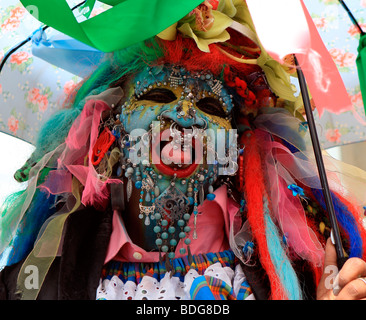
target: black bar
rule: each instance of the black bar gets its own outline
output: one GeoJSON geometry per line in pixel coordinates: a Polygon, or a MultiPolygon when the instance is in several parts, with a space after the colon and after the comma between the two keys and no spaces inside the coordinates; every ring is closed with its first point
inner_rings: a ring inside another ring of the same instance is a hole
{"type": "Polygon", "coordinates": [[[334,209],[334,207],[329,187],[324,164],[319,141],[316,128],[307,87],[305,78],[303,73],[298,63],[298,61],[294,54],[294,58],[297,68],[297,72],[302,96],[311,139],[318,169],[319,176],[321,183],[324,198],[329,217],[334,239],[338,260],[338,268],[340,269],[343,265],[346,259],[343,248],[338,225],[334,209]]]}

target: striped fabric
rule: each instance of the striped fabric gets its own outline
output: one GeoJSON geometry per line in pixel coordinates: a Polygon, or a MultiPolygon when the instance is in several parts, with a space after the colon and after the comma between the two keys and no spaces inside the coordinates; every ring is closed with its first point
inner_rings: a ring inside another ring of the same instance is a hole
{"type": "Polygon", "coordinates": [[[248,296],[252,294],[252,291],[246,279],[242,284],[241,283],[240,289],[237,295],[237,300],[245,300],[248,296]]]}
{"type": "Polygon", "coordinates": [[[155,299],[180,299],[203,300],[245,300],[252,292],[249,286],[235,256],[231,250],[221,252],[196,255],[193,256],[193,263],[189,266],[188,257],[178,258],[171,261],[174,271],[172,277],[166,275],[169,274],[164,262],[160,263],[131,263],[115,261],[110,261],[103,269],[100,285],[98,289],[97,300],[110,299],[155,299]],[[241,271],[238,273],[238,266],[241,271]]]}
{"type": "Polygon", "coordinates": [[[232,287],[225,282],[220,279],[214,277],[208,276],[201,276],[196,278],[192,284],[190,291],[191,296],[192,300],[236,300],[236,298],[232,287]]]}
{"type": "MultiPolygon", "coordinates": [[[[155,263],[134,263],[114,261],[110,261],[107,265],[105,265],[102,271],[102,279],[109,279],[113,276],[117,276],[124,282],[128,281],[133,281],[138,284],[140,283],[143,276],[147,275],[151,276],[160,281],[167,271],[164,260],[162,263],[157,262],[155,263]]],[[[201,276],[206,271],[208,267],[217,262],[220,262],[222,266],[227,267],[234,268],[236,263],[236,257],[231,250],[222,251],[224,252],[193,255],[193,263],[191,266],[188,261],[188,255],[182,258],[172,259],[172,265],[174,269],[174,276],[179,277],[182,282],[186,274],[191,268],[195,269],[201,276]]]]}

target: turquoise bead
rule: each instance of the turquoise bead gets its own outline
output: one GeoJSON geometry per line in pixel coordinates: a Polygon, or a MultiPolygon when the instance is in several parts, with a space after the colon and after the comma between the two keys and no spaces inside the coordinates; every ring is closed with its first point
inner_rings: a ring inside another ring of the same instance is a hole
{"type": "Polygon", "coordinates": [[[156,220],[160,220],[161,218],[161,214],[159,213],[155,213],[155,218],[156,220]]]}
{"type": "Polygon", "coordinates": [[[161,246],[163,242],[162,239],[156,239],[156,240],[155,242],[157,246],[161,246]]]}
{"type": "Polygon", "coordinates": [[[184,232],[190,232],[191,230],[192,229],[188,226],[185,226],[184,228],[184,232]]]}
{"type": "Polygon", "coordinates": [[[178,220],[177,224],[179,224],[177,225],[181,227],[185,225],[185,221],[181,219],[179,220],[178,220]]]}
{"type": "Polygon", "coordinates": [[[193,204],[194,202],[194,201],[193,197],[188,197],[189,203],[189,204],[193,204]]]}
{"type": "Polygon", "coordinates": [[[210,192],[207,196],[207,200],[210,200],[211,201],[215,199],[215,194],[211,193],[210,192]]]}
{"type": "Polygon", "coordinates": [[[168,233],[167,232],[163,232],[161,235],[162,240],[163,239],[167,239],[168,237],[168,233]]]}
{"type": "Polygon", "coordinates": [[[163,252],[167,252],[169,248],[167,247],[169,246],[163,245],[161,248],[161,249],[163,252]]]}
{"type": "Polygon", "coordinates": [[[186,236],[185,232],[180,232],[179,234],[179,238],[183,239],[183,238],[187,237],[186,236]]]}
{"type": "Polygon", "coordinates": [[[188,238],[184,240],[184,243],[187,245],[189,245],[191,242],[192,241],[188,238]]]}
{"type": "Polygon", "coordinates": [[[177,241],[175,239],[171,239],[170,241],[170,245],[172,246],[176,246],[177,245],[177,241]]]}
{"type": "Polygon", "coordinates": [[[175,253],[173,252],[169,252],[168,255],[169,258],[172,259],[175,257],[175,253]]]}
{"type": "Polygon", "coordinates": [[[186,215],[185,213],[183,217],[185,220],[189,220],[190,218],[190,214],[186,213],[186,215]]]}
{"type": "Polygon", "coordinates": [[[161,231],[161,227],[159,226],[155,226],[153,229],[155,233],[159,233],[161,231]]]}
{"type": "Polygon", "coordinates": [[[138,190],[139,189],[142,187],[142,182],[141,181],[137,181],[135,184],[135,186],[138,190]]]}
{"type": "Polygon", "coordinates": [[[164,219],[164,220],[161,221],[162,226],[167,226],[168,225],[168,221],[164,219]]]}
{"type": "Polygon", "coordinates": [[[171,226],[168,228],[168,232],[172,234],[173,233],[175,232],[175,227],[171,226]]]}
{"type": "Polygon", "coordinates": [[[185,254],[186,253],[186,249],[184,248],[182,248],[178,251],[182,254],[185,254]]]}

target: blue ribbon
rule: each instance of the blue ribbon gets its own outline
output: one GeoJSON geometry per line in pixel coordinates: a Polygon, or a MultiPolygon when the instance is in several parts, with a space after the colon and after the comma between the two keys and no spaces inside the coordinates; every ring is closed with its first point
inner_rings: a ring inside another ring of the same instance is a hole
{"type": "Polygon", "coordinates": [[[293,196],[297,196],[298,195],[303,197],[305,196],[304,191],[302,188],[294,184],[290,184],[289,186],[288,184],[288,190],[289,188],[292,192],[293,196]]]}
{"type": "Polygon", "coordinates": [[[89,76],[96,68],[102,60],[105,55],[106,54],[70,37],[61,33],[58,33],[48,38],[44,30],[39,28],[32,36],[32,54],[37,57],[49,63],[54,65],[82,78],[89,76]]]}

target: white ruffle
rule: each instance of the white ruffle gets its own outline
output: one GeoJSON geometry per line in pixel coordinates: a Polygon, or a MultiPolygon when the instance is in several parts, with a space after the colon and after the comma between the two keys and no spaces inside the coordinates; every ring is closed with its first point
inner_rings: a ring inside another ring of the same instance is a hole
{"type": "MultiPolygon", "coordinates": [[[[200,276],[196,270],[192,269],[186,273],[183,283],[178,277],[171,277],[169,272],[166,273],[160,282],[151,276],[145,275],[138,285],[132,281],[123,282],[118,276],[114,276],[110,279],[101,280],[97,290],[96,300],[191,300],[190,291],[194,279],[200,276]]],[[[223,281],[232,287],[236,297],[242,284],[246,279],[243,271],[240,265],[236,266],[235,271],[228,267],[222,267],[219,261],[205,269],[204,275],[214,277],[223,281]]],[[[245,299],[254,299],[253,293],[245,299]]]]}

